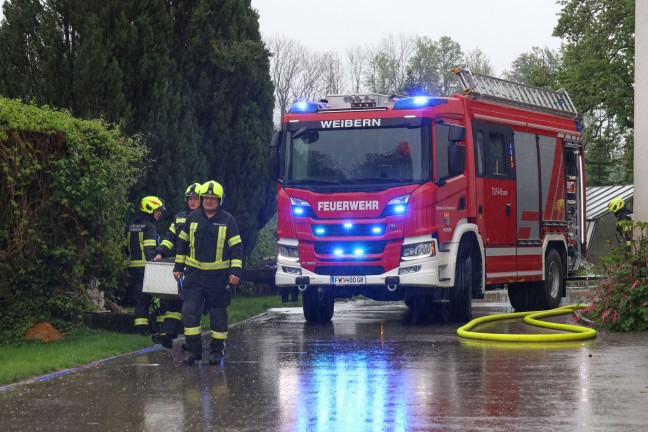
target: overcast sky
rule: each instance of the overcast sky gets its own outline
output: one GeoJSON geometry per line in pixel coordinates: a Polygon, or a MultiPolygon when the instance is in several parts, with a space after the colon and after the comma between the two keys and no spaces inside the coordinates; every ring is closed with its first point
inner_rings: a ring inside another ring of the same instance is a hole
{"type": "Polygon", "coordinates": [[[390,35],[427,36],[436,41],[444,35],[459,43],[464,53],[479,47],[488,56],[498,75],[505,69],[510,69],[512,61],[520,54],[529,51],[535,46],[559,49],[561,40],[551,36],[557,21],[557,15],[560,9],[555,0],[251,0],[252,7],[258,11],[260,16],[260,28],[264,38],[280,35],[301,41],[304,46],[315,51],[336,51],[344,55],[347,48],[359,45],[372,45],[377,41],[390,35]]]}

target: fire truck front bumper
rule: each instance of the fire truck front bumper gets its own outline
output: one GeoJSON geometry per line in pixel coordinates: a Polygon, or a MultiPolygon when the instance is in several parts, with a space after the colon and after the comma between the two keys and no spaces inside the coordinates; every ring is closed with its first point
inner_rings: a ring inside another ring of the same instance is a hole
{"type": "Polygon", "coordinates": [[[299,264],[292,262],[288,264],[278,263],[275,278],[275,283],[278,287],[295,286],[305,289],[308,285],[319,286],[333,285],[338,286],[360,285],[385,287],[390,290],[395,290],[398,286],[425,287],[451,287],[454,281],[450,278],[446,278],[440,271],[439,259],[419,260],[401,263],[401,266],[379,275],[365,275],[359,274],[349,275],[345,274],[327,275],[317,274],[301,267],[299,264]]]}

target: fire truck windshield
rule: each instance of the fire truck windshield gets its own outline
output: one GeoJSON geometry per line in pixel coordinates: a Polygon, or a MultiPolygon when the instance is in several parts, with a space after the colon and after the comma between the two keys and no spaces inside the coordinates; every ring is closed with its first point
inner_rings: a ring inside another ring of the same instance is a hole
{"type": "Polygon", "coordinates": [[[346,189],[352,188],[357,190],[370,186],[388,187],[397,185],[428,182],[431,177],[431,149],[430,124],[416,127],[393,127],[346,129],[302,129],[291,132],[288,138],[286,152],[286,176],[284,184],[298,187],[317,188],[321,186],[342,185],[346,189]]]}

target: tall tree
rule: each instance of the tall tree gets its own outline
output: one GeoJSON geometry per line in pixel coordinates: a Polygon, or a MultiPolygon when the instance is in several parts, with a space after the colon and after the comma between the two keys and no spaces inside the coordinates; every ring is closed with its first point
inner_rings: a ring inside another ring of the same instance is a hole
{"type": "Polygon", "coordinates": [[[416,39],[416,50],[409,62],[407,83],[404,87],[406,94],[426,94],[440,96],[446,96],[460,90],[450,69],[463,65],[464,61],[460,45],[447,36],[442,36],[438,41],[434,41],[427,37],[421,37],[416,39]]]}
{"type": "Polygon", "coordinates": [[[388,38],[381,39],[368,56],[364,83],[368,91],[376,93],[387,94],[398,94],[402,92],[405,86],[407,79],[408,66],[415,49],[415,39],[404,35],[394,36],[390,34],[388,38]]]}
{"type": "Polygon", "coordinates": [[[320,60],[321,66],[324,70],[323,74],[324,84],[324,91],[322,95],[336,94],[340,94],[344,92],[346,81],[347,83],[347,75],[343,64],[339,56],[334,52],[327,52],[322,55],[320,60]]]}
{"type": "Polygon", "coordinates": [[[519,55],[513,62],[511,71],[504,71],[503,76],[505,79],[532,86],[544,88],[555,89],[560,87],[558,80],[558,74],[561,67],[561,57],[559,53],[547,47],[543,48],[533,47],[531,51],[519,55]]]}
{"type": "Polygon", "coordinates": [[[0,94],[71,110],[75,116],[87,118],[102,117],[120,124],[125,134],[142,136],[150,150],[149,171],[141,173],[140,181],[130,194],[133,201],[145,194],[155,194],[167,200],[170,212],[184,207],[183,192],[188,184],[213,178],[223,183],[228,194],[227,207],[237,216],[247,253],[254,244],[257,230],[270,218],[273,192],[266,168],[267,145],[272,127],[272,84],[269,77],[268,52],[262,44],[258,28],[258,16],[250,6],[250,0],[9,0],[5,6],[6,16],[0,28],[0,94]]]}
{"type": "Polygon", "coordinates": [[[39,99],[42,78],[42,66],[39,62],[45,51],[42,33],[42,25],[45,9],[39,0],[14,0],[4,3],[3,8],[4,18],[0,27],[0,94],[10,98],[21,98],[26,101],[34,101],[39,99]]]}
{"type": "Polygon", "coordinates": [[[494,76],[495,72],[494,68],[490,61],[489,57],[479,48],[476,48],[467,52],[465,56],[465,65],[470,71],[485,75],[494,76]]]}
{"type": "MultiPolygon", "coordinates": [[[[634,48],[635,4],[634,0],[559,0],[562,7],[557,25],[553,34],[566,40],[563,50],[563,68],[559,75],[560,82],[564,85],[578,108],[596,117],[605,119],[600,123],[605,127],[588,129],[590,143],[604,145],[603,149],[595,149],[592,145],[588,145],[588,156],[595,151],[600,154],[606,154],[605,147],[616,146],[615,152],[622,152],[625,171],[624,182],[631,182],[633,177],[632,168],[632,132],[634,116],[634,48]]],[[[597,180],[603,183],[612,182],[611,178],[601,178],[597,180]]]]}
{"type": "Polygon", "coordinates": [[[305,100],[318,98],[322,96],[326,86],[325,79],[327,70],[322,65],[322,55],[311,52],[297,40],[281,37],[273,37],[268,42],[268,48],[271,53],[271,75],[274,86],[275,104],[279,119],[275,119],[278,123],[281,117],[286,114],[293,103],[298,100],[305,100]]]}
{"type": "Polygon", "coordinates": [[[181,65],[196,97],[196,116],[200,129],[204,132],[202,146],[209,169],[209,176],[223,185],[225,192],[223,207],[237,218],[246,255],[251,252],[259,229],[268,221],[274,212],[273,189],[268,170],[268,144],[272,131],[273,89],[269,72],[269,53],[261,41],[256,11],[251,9],[249,0],[199,0],[194,8],[185,7],[192,12],[188,16],[186,53],[181,54],[187,63],[181,65]]]}
{"type": "Polygon", "coordinates": [[[367,49],[359,46],[355,46],[347,50],[347,62],[349,74],[350,88],[350,93],[360,93],[363,89],[363,77],[365,70],[365,64],[368,56],[367,49]]]}

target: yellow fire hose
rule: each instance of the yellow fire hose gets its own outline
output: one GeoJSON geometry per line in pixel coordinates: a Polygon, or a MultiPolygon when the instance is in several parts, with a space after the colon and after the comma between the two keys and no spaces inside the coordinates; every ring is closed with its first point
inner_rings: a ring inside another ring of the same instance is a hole
{"type": "Polygon", "coordinates": [[[541,319],[548,317],[574,313],[576,310],[585,308],[587,305],[576,304],[574,305],[564,306],[554,309],[542,311],[518,312],[492,315],[476,318],[471,321],[457,330],[458,336],[465,338],[492,341],[525,342],[552,342],[581,340],[595,338],[597,334],[596,330],[581,326],[541,321],[541,319]],[[471,331],[474,327],[484,323],[501,320],[523,318],[525,323],[533,326],[563,331],[569,333],[535,334],[508,334],[486,333],[471,331]]]}

